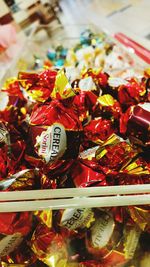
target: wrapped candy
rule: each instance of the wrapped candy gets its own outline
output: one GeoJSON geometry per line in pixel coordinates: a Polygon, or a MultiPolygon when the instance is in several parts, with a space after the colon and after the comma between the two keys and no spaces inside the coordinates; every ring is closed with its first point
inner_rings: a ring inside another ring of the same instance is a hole
{"type": "Polygon", "coordinates": [[[100,165],[108,167],[113,170],[120,170],[123,166],[130,162],[132,158],[136,156],[138,152],[132,148],[132,146],[118,136],[114,134],[113,134],[102,144],[104,145],[100,146],[96,152],[96,158],[98,161],[100,165]]]}
{"type": "Polygon", "coordinates": [[[110,120],[102,119],[101,117],[99,118],[95,118],[95,119],[90,121],[89,123],[85,125],[84,130],[84,132],[85,140],[90,141],[97,144],[102,144],[113,132],[114,131],[112,123],[110,120]]]}
{"type": "Polygon", "coordinates": [[[44,224],[49,228],[53,227],[52,226],[52,210],[44,210],[42,211],[35,211],[34,214],[38,220],[44,224]]]}
{"type": "Polygon", "coordinates": [[[4,122],[12,123],[16,124],[16,122],[20,123],[20,121],[24,119],[26,114],[26,108],[24,107],[26,104],[26,100],[20,87],[19,84],[18,80],[15,78],[9,78],[11,79],[7,79],[2,89],[1,91],[0,89],[0,120],[4,122]]]}
{"type": "Polygon", "coordinates": [[[132,107],[128,109],[126,113],[124,113],[120,119],[120,132],[122,133],[126,133],[129,137],[131,142],[143,147],[147,147],[149,148],[150,137],[150,133],[149,128],[150,122],[149,117],[150,119],[150,103],[143,103],[145,104],[140,104],[132,107]]]}
{"type": "Polygon", "coordinates": [[[23,170],[13,174],[9,178],[1,180],[0,183],[0,189],[3,190],[12,191],[17,190],[17,191],[21,190],[25,190],[34,189],[40,188],[40,176],[38,170],[34,169],[25,169],[23,170]]]}
{"type": "Polygon", "coordinates": [[[4,122],[0,121],[0,152],[1,162],[0,177],[1,179],[13,174],[19,168],[19,164],[21,163],[25,149],[26,146],[24,140],[22,140],[20,133],[12,124],[10,125],[6,122],[4,122]]]}
{"type": "Polygon", "coordinates": [[[143,207],[145,206],[141,207],[135,206],[130,206],[128,210],[129,210],[130,215],[134,222],[138,225],[141,230],[146,231],[150,231],[150,208],[149,206],[143,207]]]}
{"type": "Polygon", "coordinates": [[[101,212],[100,216],[96,219],[95,223],[90,229],[87,233],[86,241],[86,245],[88,250],[90,254],[94,255],[94,258],[98,260],[102,264],[99,266],[113,266],[122,265],[126,263],[128,259],[126,258],[124,254],[121,240],[122,236],[122,225],[116,223],[110,213],[109,213],[102,211],[101,212]]]}
{"type": "Polygon", "coordinates": [[[89,228],[91,224],[92,224],[95,219],[94,218],[94,214],[92,210],[90,209],[78,208],[80,209],[68,209],[60,211],[61,217],[60,222],[60,226],[68,229],[69,230],[73,230],[84,229],[89,228]]]}
{"type": "Polygon", "coordinates": [[[38,102],[44,102],[49,99],[54,86],[56,76],[57,72],[52,70],[46,70],[38,74],[32,73],[19,72],[18,77],[18,79],[22,87],[26,90],[28,95],[31,96],[32,99],[38,102]]]}
{"type": "Polygon", "coordinates": [[[46,265],[51,267],[56,266],[65,266],[67,259],[68,255],[67,254],[66,244],[64,240],[60,234],[56,233],[53,229],[49,229],[46,225],[39,224],[35,230],[32,237],[31,242],[31,247],[37,258],[46,264],[46,265]]]}
{"type": "MultiPolygon", "coordinates": [[[[82,127],[75,113],[70,109],[63,106],[59,101],[53,101],[49,104],[42,105],[34,109],[31,115],[30,122],[30,137],[32,141],[31,144],[38,157],[46,163],[50,163],[55,161],[60,158],[69,159],[77,157],[80,142],[80,138],[82,129],[82,127]]],[[[30,155],[34,154],[29,151],[30,155]]],[[[30,159],[28,156],[28,160],[30,159]]]]}
{"type": "Polygon", "coordinates": [[[129,80],[127,84],[123,85],[120,85],[118,89],[118,99],[121,104],[126,107],[137,104],[137,103],[142,102],[144,101],[146,97],[147,91],[143,83],[140,84],[136,79],[133,78],[129,80]]]}
{"type": "Polygon", "coordinates": [[[0,255],[1,257],[5,256],[17,248],[23,240],[24,236],[26,236],[29,232],[31,230],[32,220],[32,214],[28,212],[20,213],[0,213],[0,232],[1,236],[0,241],[0,255]]]}
{"type": "Polygon", "coordinates": [[[97,186],[103,186],[107,185],[106,181],[106,177],[104,171],[99,168],[98,170],[98,168],[94,161],[90,160],[78,160],[80,161],[76,161],[72,167],[71,171],[70,172],[71,177],[76,187],[80,187],[97,186]]]}
{"type": "MultiPolygon", "coordinates": [[[[21,222],[20,224],[16,219],[16,214],[13,212],[11,216],[6,214],[5,223],[3,219],[3,233],[7,234],[7,238],[12,236],[10,234],[17,230],[18,232],[15,236],[10,251],[9,251],[7,246],[8,255],[3,253],[1,266],[9,266],[9,264],[26,264],[26,266],[74,267],[96,267],[123,266],[128,263],[137,262],[137,257],[140,248],[142,254],[144,254],[147,250],[148,242],[146,245],[146,234],[148,238],[148,233],[143,231],[147,230],[144,225],[144,219],[146,223],[148,223],[147,218],[143,216],[141,220],[135,211],[137,220],[135,220],[132,212],[134,208],[143,209],[143,207],[128,207],[130,208],[120,207],[120,208],[94,209],[85,208],[60,210],[59,212],[49,210],[41,211],[37,211],[32,214],[34,218],[32,228],[28,226],[31,218],[31,214],[30,212],[30,220],[27,213],[21,213],[19,218],[21,222]],[[25,236],[30,231],[31,231],[26,240],[17,243],[17,236],[19,239],[19,234],[25,236]],[[117,216],[119,209],[127,216],[122,217],[122,221],[118,221],[117,216]],[[13,222],[14,227],[6,226],[6,220],[10,225],[13,222]],[[28,225],[23,222],[24,218],[28,220],[28,225]],[[52,224],[52,215],[54,220],[52,224]]],[[[148,211],[148,208],[144,207],[144,209],[148,211]]],[[[139,254],[139,259],[143,255],[139,254]]],[[[4,235],[3,238],[0,242],[4,239],[4,235]]]]}
{"type": "Polygon", "coordinates": [[[110,95],[109,94],[105,94],[101,96],[98,99],[98,104],[99,104],[97,108],[98,109],[99,107],[100,111],[99,111],[104,117],[105,118],[111,118],[112,120],[117,119],[119,119],[122,113],[122,110],[119,102],[110,95]]]}

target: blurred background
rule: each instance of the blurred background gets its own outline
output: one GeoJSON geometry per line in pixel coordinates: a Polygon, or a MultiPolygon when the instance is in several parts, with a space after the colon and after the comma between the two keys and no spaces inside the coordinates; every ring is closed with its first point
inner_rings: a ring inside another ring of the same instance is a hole
{"type": "MultiPolygon", "coordinates": [[[[150,61],[150,51],[148,51],[150,48],[150,15],[149,17],[150,4],[150,0],[0,0],[0,78],[2,78],[8,69],[12,68],[12,61],[17,60],[26,46],[28,42],[27,38],[31,37],[36,28],[37,30],[39,25],[43,26],[38,29],[38,38],[41,40],[40,47],[42,43],[44,54],[47,48],[45,35],[49,43],[51,37],[55,37],[54,33],[56,32],[58,37],[59,33],[63,38],[64,32],[69,37],[73,36],[74,37],[78,35],[75,31],[81,30],[80,25],[93,25],[97,27],[97,30],[102,30],[121,41],[126,46],[128,40],[120,35],[120,33],[130,38],[141,46],[135,47],[138,49],[138,53],[145,57],[146,52],[147,62],[148,64],[150,61]],[[63,30],[58,31],[58,27],[63,30]],[[71,25],[77,25],[76,28],[71,25]],[[147,50],[143,50],[143,46],[147,50]],[[44,46],[46,47],[44,51],[44,46]]],[[[34,50],[34,46],[30,49],[34,50]]]]}
{"type": "Polygon", "coordinates": [[[40,22],[40,23],[48,25],[53,23],[55,21],[61,24],[72,24],[94,23],[107,30],[111,33],[115,32],[120,31],[135,39],[146,46],[149,46],[150,34],[150,18],[149,14],[150,6],[150,0],[39,0],[0,0],[0,25],[11,23],[16,26],[18,31],[22,30],[28,33],[28,30],[35,24],[40,22]]]}

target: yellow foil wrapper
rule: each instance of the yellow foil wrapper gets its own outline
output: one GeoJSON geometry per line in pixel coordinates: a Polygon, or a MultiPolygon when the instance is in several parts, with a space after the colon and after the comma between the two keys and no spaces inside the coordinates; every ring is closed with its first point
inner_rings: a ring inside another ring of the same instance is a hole
{"type": "MultiPolygon", "coordinates": [[[[113,146],[119,143],[124,141],[124,140],[120,138],[120,137],[115,134],[112,134],[97,150],[95,156],[96,154],[96,159],[98,160],[105,156],[105,153],[106,155],[108,151],[107,150],[107,146],[113,146]]],[[[124,157],[128,158],[128,154],[132,152],[133,152],[133,150],[131,146],[127,143],[124,144],[124,149],[125,153],[124,157]]],[[[129,159],[126,164],[129,164],[132,159],[129,159]]],[[[134,154],[134,157],[137,153],[135,150],[135,153],[132,154],[133,157],[133,154],[134,154]]]]}
{"type": "Polygon", "coordinates": [[[124,250],[125,258],[128,259],[132,259],[137,248],[139,240],[141,233],[141,229],[139,227],[135,226],[126,226],[124,232],[124,250]]]}
{"type": "Polygon", "coordinates": [[[44,210],[42,211],[36,211],[35,210],[34,215],[38,217],[39,220],[43,223],[49,228],[53,227],[52,226],[52,210],[44,210]]]}
{"type": "Polygon", "coordinates": [[[144,207],[139,207],[131,206],[130,208],[129,206],[129,211],[130,215],[134,222],[138,225],[141,230],[146,231],[149,229],[150,229],[150,206],[149,209],[144,209],[144,207]]]}
{"type": "Polygon", "coordinates": [[[52,99],[53,98],[60,97],[64,99],[74,96],[75,96],[75,94],[71,87],[71,85],[70,85],[68,80],[64,72],[64,70],[60,70],[57,75],[56,78],[54,88],[51,94],[52,99]]]}
{"type": "Polygon", "coordinates": [[[144,71],[147,76],[150,76],[150,68],[148,68],[144,71]]]}
{"type": "Polygon", "coordinates": [[[113,106],[116,101],[111,95],[107,94],[103,95],[99,97],[98,98],[98,102],[103,106],[113,106]]]}
{"type": "MultiPolygon", "coordinates": [[[[124,165],[121,170],[125,171],[129,174],[150,174],[149,168],[146,166],[144,166],[135,160],[136,161],[131,162],[132,163],[128,162],[128,164],[124,165]]],[[[132,159],[130,160],[132,161],[132,159]]]]}
{"type": "Polygon", "coordinates": [[[144,254],[140,262],[140,267],[149,267],[150,265],[150,252],[149,254],[148,252],[144,254]]]}
{"type": "Polygon", "coordinates": [[[17,264],[13,263],[11,264],[3,262],[0,262],[0,266],[3,267],[27,267],[27,265],[25,264],[17,264]]]}
{"type": "Polygon", "coordinates": [[[42,224],[39,224],[36,229],[31,239],[31,248],[34,253],[38,259],[46,264],[47,266],[52,267],[65,266],[66,262],[67,264],[68,255],[65,241],[62,236],[57,233],[52,229],[49,229],[46,225],[42,224]]]}
{"type": "Polygon", "coordinates": [[[33,100],[41,102],[45,102],[45,98],[43,92],[40,90],[31,90],[33,91],[28,91],[28,94],[33,100]]]}
{"type": "Polygon", "coordinates": [[[2,90],[7,90],[8,87],[15,82],[18,81],[16,77],[10,77],[12,78],[8,78],[5,82],[3,87],[2,90]]]}
{"type": "Polygon", "coordinates": [[[15,174],[14,173],[14,177],[16,177],[16,179],[9,187],[10,190],[25,190],[33,188],[33,187],[35,184],[36,177],[38,176],[38,172],[35,170],[31,170],[27,169],[27,170],[22,171],[15,174]]]}

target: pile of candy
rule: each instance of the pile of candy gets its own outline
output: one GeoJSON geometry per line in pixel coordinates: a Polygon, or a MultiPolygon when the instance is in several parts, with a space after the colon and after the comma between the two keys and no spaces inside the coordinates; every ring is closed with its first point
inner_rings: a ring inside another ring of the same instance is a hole
{"type": "MultiPolygon", "coordinates": [[[[76,67],[80,72],[83,68],[87,68],[86,69],[95,67],[98,68],[102,68],[104,72],[117,77],[124,77],[122,78],[130,77],[133,75],[140,76],[143,70],[136,62],[136,66],[134,60],[126,50],[119,46],[107,35],[103,32],[97,33],[94,32],[89,29],[87,29],[80,34],[80,38],[69,39],[64,37],[61,41],[54,42],[54,43],[47,51],[47,44],[45,48],[44,48],[46,52],[41,56],[38,46],[36,50],[36,43],[37,42],[33,43],[34,61],[32,56],[32,63],[27,67],[30,69],[38,69],[44,66],[54,66],[60,68],[63,66],[67,67],[69,66],[76,67]],[[76,45],[72,44],[72,41],[76,41],[76,45]]],[[[25,57],[24,62],[28,59],[25,57]]]]}
{"type": "MultiPolygon", "coordinates": [[[[146,184],[150,184],[150,161],[149,157],[150,147],[150,69],[145,70],[142,77],[134,77],[125,78],[112,76],[100,68],[85,66],[81,68],[70,65],[57,69],[48,68],[40,72],[33,73],[19,72],[18,77],[7,80],[0,92],[0,191],[10,191],[40,189],[51,189],[75,187],[101,186],[146,184]]],[[[52,211],[0,214],[0,256],[2,260],[1,266],[27,266],[74,267],[100,267],[123,266],[133,258],[135,252],[140,251],[147,257],[148,250],[147,239],[149,235],[150,212],[148,207],[138,207],[99,209],[72,209],[62,210],[58,212],[52,211]]]]}
{"type": "Polygon", "coordinates": [[[150,169],[148,153],[150,146],[150,136],[149,127],[150,123],[149,84],[149,76],[148,71],[145,71],[145,75],[139,80],[133,77],[129,79],[113,78],[106,73],[93,69],[89,69],[80,73],[76,68],[68,67],[57,71],[48,69],[38,73],[24,73],[20,72],[17,79],[11,79],[6,82],[1,92],[0,131],[0,155],[1,159],[0,178],[0,185],[2,189],[12,190],[71,187],[101,186],[150,183],[150,169]]]}
{"type": "Polygon", "coordinates": [[[148,207],[130,207],[126,208],[120,207],[119,208],[95,209],[86,208],[70,209],[55,211],[47,210],[34,212],[12,213],[0,214],[0,226],[1,228],[0,245],[1,267],[24,267],[28,266],[37,267],[105,267],[134,266],[147,267],[149,262],[149,257],[150,219],[150,215],[148,207]]]}

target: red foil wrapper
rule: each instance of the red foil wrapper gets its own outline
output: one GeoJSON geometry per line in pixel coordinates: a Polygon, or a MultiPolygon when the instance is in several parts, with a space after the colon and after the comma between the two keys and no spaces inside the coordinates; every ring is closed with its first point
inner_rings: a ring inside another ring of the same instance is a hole
{"type": "Polygon", "coordinates": [[[27,212],[17,213],[12,212],[10,213],[0,213],[0,232],[1,234],[10,235],[17,232],[18,233],[22,233],[20,234],[25,235],[30,231],[32,222],[32,217],[31,213],[27,212]]]}
{"type": "Polygon", "coordinates": [[[27,212],[17,213],[11,212],[13,213],[0,213],[0,257],[6,256],[7,255],[17,248],[21,243],[23,241],[23,237],[28,234],[31,229],[32,223],[32,217],[31,213],[27,212]]]}
{"type": "Polygon", "coordinates": [[[131,159],[137,155],[137,151],[132,148],[130,144],[129,144],[125,141],[116,135],[114,134],[113,134],[102,144],[104,145],[100,146],[96,152],[96,158],[98,161],[100,165],[105,166],[112,170],[116,171],[120,170],[123,166],[131,161],[131,159]]]}
{"type": "Polygon", "coordinates": [[[99,118],[95,118],[95,119],[90,121],[84,128],[84,137],[86,142],[90,141],[97,144],[102,144],[114,131],[112,124],[113,123],[109,120],[103,119],[101,117],[99,118]]]}
{"type": "Polygon", "coordinates": [[[92,77],[92,78],[96,85],[100,87],[101,88],[106,87],[108,83],[108,81],[109,75],[107,73],[103,73],[101,70],[97,70],[89,69],[88,70],[84,72],[82,76],[84,77],[84,78],[88,76],[92,77]]]}
{"type": "Polygon", "coordinates": [[[25,106],[27,102],[22,92],[18,82],[16,78],[11,78],[13,79],[8,79],[4,85],[1,92],[1,99],[2,99],[0,107],[0,120],[7,122],[16,124],[18,123],[25,118],[26,110],[24,107],[25,106]]]}
{"type": "Polygon", "coordinates": [[[118,98],[120,103],[126,107],[128,107],[132,105],[134,105],[145,100],[146,93],[147,93],[146,89],[145,84],[141,83],[143,82],[139,83],[136,79],[132,78],[129,80],[128,81],[129,83],[125,85],[121,85],[118,89],[118,98]]]}
{"type": "Polygon", "coordinates": [[[31,241],[31,248],[35,254],[37,258],[43,262],[48,266],[52,267],[53,266],[57,266],[61,263],[65,264],[60,266],[65,266],[65,265],[67,261],[68,253],[67,255],[66,245],[65,241],[61,235],[57,233],[52,229],[50,229],[44,225],[43,224],[39,224],[33,234],[31,241]]]}
{"type": "Polygon", "coordinates": [[[150,206],[146,205],[148,206],[132,206],[128,207],[128,211],[131,217],[135,223],[142,231],[146,231],[150,233],[150,206]]]}
{"type": "Polygon", "coordinates": [[[3,89],[2,87],[2,89],[3,91],[8,93],[8,94],[11,98],[10,97],[10,101],[12,101],[18,98],[24,100],[25,100],[24,96],[21,90],[18,80],[15,78],[11,78],[9,79],[5,82],[3,89]]]}
{"type": "Polygon", "coordinates": [[[46,163],[52,163],[59,159],[71,159],[77,157],[80,143],[80,139],[82,131],[82,127],[74,111],[69,108],[65,107],[58,101],[52,101],[51,103],[39,106],[34,109],[31,115],[30,122],[30,126],[29,137],[31,140],[31,144],[36,154],[35,156],[29,148],[28,156],[33,154],[36,162],[36,157],[42,160],[46,163]]]}
{"type": "Polygon", "coordinates": [[[52,91],[54,87],[56,75],[57,75],[57,72],[52,70],[46,70],[40,73],[41,74],[31,73],[19,72],[18,77],[18,79],[21,85],[27,92],[32,98],[32,99],[37,101],[40,102],[44,102],[49,99],[52,91]]]}
{"type": "Polygon", "coordinates": [[[122,116],[120,120],[120,129],[121,133],[125,133],[128,135],[131,142],[132,143],[142,146],[146,147],[150,147],[150,103],[145,103],[135,106],[134,106],[127,110],[128,111],[124,114],[122,116]]]}
{"type": "Polygon", "coordinates": [[[97,97],[93,92],[87,91],[79,91],[79,93],[71,99],[71,106],[75,111],[77,115],[78,115],[81,122],[88,119],[88,116],[92,114],[93,112],[94,106],[95,106],[97,101],[97,97]]]}
{"type": "Polygon", "coordinates": [[[99,186],[105,186],[107,185],[106,181],[105,177],[106,179],[105,173],[101,170],[96,170],[96,165],[94,161],[83,160],[79,160],[75,162],[70,171],[71,177],[76,187],[80,187],[99,186]],[[90,166],[90,165],[94,165],[95,166],[90,166]]]}
{"type": "Polygon", "coordinates": [[[98,109],[102,117],[113,120],[118,120],[120,117],[122,113],[122,109],[120,103],[114,98],[109,94],[105,94],[99,97],[98,96],[97,102],[97,106],[95,108],[95,115],[98,111],[98,109]]]}
{"type": "Polygon", "coordinates": [[[13,125],[8,125],[10,124],[0,122],[0,155],[1,159],[0,178],[6,178],[11,175],[17,171],[22,160],[25,149],[26,146],[24,141],[21,138],[19,131],[15,129],[13,125]]]}

